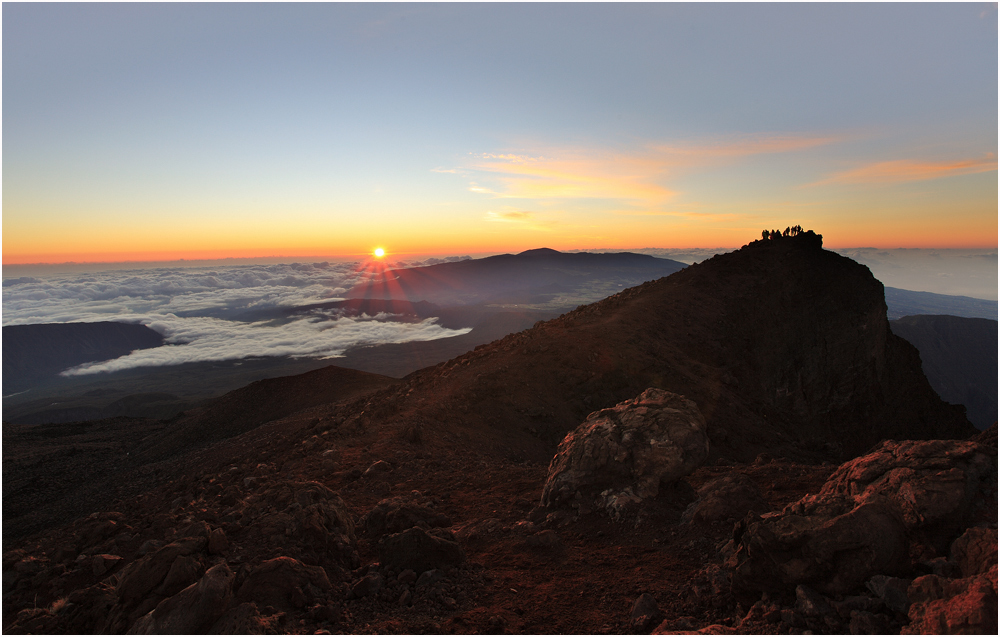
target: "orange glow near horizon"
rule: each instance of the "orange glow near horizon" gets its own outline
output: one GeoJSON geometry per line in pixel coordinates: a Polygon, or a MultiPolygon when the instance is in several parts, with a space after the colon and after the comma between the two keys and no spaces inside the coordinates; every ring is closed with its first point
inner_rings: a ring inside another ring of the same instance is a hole
{"type": "MultiPolygon", "coordinates": [[[[834,249],[855,247],[996,249],[998,217],[980,212],[989,202],[953,205],[951,217],[936,213],[937,201],[924,205],[912,199],[886,203],[880,215],[870,209],[837,202],[811,208],[795,201],[772,207],[765,202],[751,206],[724,206],[736,212],[717,212],[717,206],[707,206],[696,213],[664,213],[641,215],[534,211],[496,213],[504,222],[493,221],[485,212],[418,226],[405,220],[381,234],[384,242],[375,246],[361,229],[339,235],[330,230],[311,233],[305,242],[290,228],[270,240],[252,233],[237,237],[209,229],[184,237],[137,233],[142,243],[121,235],[112,240],[81,231],[55,236],[61,230],[56,226],[46,242],[17,242],[11,232],[4,237],[3,265],[29,264],[98,263],[275,259],[299,260],[362,261],[414,260],[432,257],[513,253],[543,247],[559,250],[614,250],[716,248],[732,250],[759,238],[761,230],[799,224],[824,236],[824,246],[834,249]],[[211,237],[222,237],[216,250],[210,248],[211,237]],[[116,243],[127,246],[125,250],[113,250],[116,243]],[[541,230],[538,218],[547,225],[541,230]],[[391,256],[385,246],[393,246],[391,256]],[[374,250],[384,250],[381,258],[374,250]]],[[[267,234],[272,227],[264,226],[259,234],[267,234]]]]}
{"type": "MultiPolygon", "coordinates": [[[[724,248],[735,249],[758,238],[761,229],[783,227],[797,223],[824,235],[824,246],[831,249],[858,247],[896,248],[981,249],[996,249],[997,225],[980,228],[981,241],[970,242],[968,230],[942,228],[939,232],[928,233],[922,229],[901,227],[887,227],[886,232],[875,235],[869,230],[853,229],[845,225],[829,228],[792,219],[772,222],[764,222],[743,228],[720,228],[699,232],[687,228],[677,232],[621,237],[614,237],[599,233],[576,233],[572,236],[535,235],[493,242],[464,240],[424,242],[415,241],[394,253],[396,258],[413,259],[433,256],[481,255],[519,252],[542,247],[564,251],[577,250],[610,250],[724,248]]],[[[14,253],[4,250],[2,265],[81,263],[106,263],[278,259],[310,259],[358,261],[369,261],[374,264],[387,265],[385,251],[380,255],[373,250],[334,250],[318,248],[298,248],[277,246],[272,249],[191,250],[177,249],[150,250],[146,251],[14,253]]]]}

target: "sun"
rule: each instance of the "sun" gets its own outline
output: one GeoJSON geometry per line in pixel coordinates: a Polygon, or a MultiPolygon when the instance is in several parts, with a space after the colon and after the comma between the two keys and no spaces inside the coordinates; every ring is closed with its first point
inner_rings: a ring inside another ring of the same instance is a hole
{"type": "Polygon", "coordinates": [[[373,253],[376,258],[380,258],[384,257],[385,253],[385,251],[383,248],[379,247],[374,249],[373,253]]]}

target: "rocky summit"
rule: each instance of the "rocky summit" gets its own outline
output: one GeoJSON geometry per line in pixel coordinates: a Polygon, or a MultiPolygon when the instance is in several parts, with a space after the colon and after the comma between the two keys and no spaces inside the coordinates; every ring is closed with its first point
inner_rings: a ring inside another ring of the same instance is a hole
{"type": "Polygon", "coordinates": [[[412,374],[402,385],[380,394],[363,417],[366,422],[391,421],[493,428],[505,440],[517,432],[549,443],[545,454],[593,411],[631,399],[648,388],[664,389],[692,399],[706,419],[712,458],[724,457],[749,461],[762,451],[800,459],[838,461],[857,455],[884,438],[954,438],[974,434],[961,408],[943,403],[924,378],[916,349],[890,331],[882,286],[865,266],[823,249],[821,237],[811,233],[754,242],[739,250],[719,256],[509,336],[443,364],[412,374]]]}
{"type": "Polygon", "coordinates": [[[112,420],[41,428],[4,424],[3,628],[5,633],[410,633],[836,634],[997,632],[997,426],[977,434],[958,407],[941,402],[925,380],[915,349],[889,331],[882,287],[865,267],[823,249],[820,236],[808,233],[762,240],[506,337],[398,381],[336,369],[255,384],[170,421],[112,420]]]}

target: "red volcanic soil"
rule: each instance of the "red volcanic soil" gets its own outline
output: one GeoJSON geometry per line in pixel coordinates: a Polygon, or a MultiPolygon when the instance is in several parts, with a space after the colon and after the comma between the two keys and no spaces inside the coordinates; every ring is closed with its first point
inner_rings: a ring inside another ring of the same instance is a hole
{"type": "MultiPolygon", "coordinates": [[[[4,618],[14,619],[26,602],[44,609],[73,591],[96,585],[108,575],[94,576],[89,555],[115,554],[127,565],[147,540],[173,541],[191,521],[203,520],[224,530],[230,546],[222,555],[234,569],[283,555],[309,561],[293,537],[262,543],[232,518],[222,495],[235,486],[243,502],[256,493],[272,505],[282,484],[315,480],[340,493],[356,522],[384,498],[413,495],[449,518],[467,556],[467,564],[449,575],[454,584],[440,596],[456,600],[452,608],[436,597],[416,598],[412,607],[371,597],[346,601],[341,591],[322,600],[324,609],[317,612],[314,605],[281,615],[270,628],[281,632],[312,633],[318,630],[351,633],[628,633],[631,604],[641,593],[650,593],[678,626],[737,625],[747,609],[714,597],[709,583],[693,586],[706,566],[720,561],[718,548],[730,539],[733,520],[706,526],[679,525],[680,514],[693,497],[689,489],[664,495],[642,518],[615,522],[605,517],[566,521],[554,527],[555,545],[531,546],[528,532],[517,529],[539,501],[548,463],[518,457],[512,450],[498,447],[483,453],[494,441],[465,432],[443,432],[416,443],[406,441],[407,431],[385,427],[360,432],[342,418],[347,407],[319,406],[156,467],[163,484],[138,497],[128,497],[108,505],[120,515],[116,533],[98,546],[77,548],[91,520],[23,540],[20,550],[5,553],[5,564],[29,554],[46,561],[48,579],[17,588],[5,598],[4,618]],[[392,465],[386,473],[357,477],[380,459],[392,465]],[[251,476],[258,484],[244,487],[251,476]]],[[[759,463],[702,467],[686,480],[693,489],[714,477],[740,471],[768,494],[769,505],[776,509],[820,487],[834,466],[763,460],[759,463]]],[[[378,560],[372,540],[362,537],[356,543],[362,565],[378,560]]],[[[88,632],[96,626],[55,624],[45,626],[51,632],[88,632]]],[[[19,630],[5,619],[5,632],[19,630]]]]}

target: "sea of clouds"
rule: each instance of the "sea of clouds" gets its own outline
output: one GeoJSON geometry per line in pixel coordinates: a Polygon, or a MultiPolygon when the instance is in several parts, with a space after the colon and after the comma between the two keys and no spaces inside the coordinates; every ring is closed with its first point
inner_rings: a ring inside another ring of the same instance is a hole
{"type": "MultiPolygon", "coordinates": [[[[434,317],[418,322],[396,322],[388,315],[350,317],[315,313],[286,320],[253,322],[238,320],[241,314],[266,308],[292,307],[340,299],[347,290],[368,275],[357,263],[312,263],[264,264],[211,267],[174,267],[65,273],[42,276],[4,276],[3,283],[2,325],[107,321],[116,321],[143,324],[165,336],[165,346],[137,351],[115,360],[86,364],[63,373],[71,376],[141,367],[274,356],[333,358],[356,346],[441,339],[467,333],[471,328],[452,330],[439,325],[434,317]]],[[[444,261],[435,259],[427,262],[398,263],[393,266],[411,266],[444,261]]]]}

